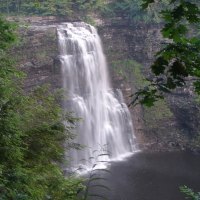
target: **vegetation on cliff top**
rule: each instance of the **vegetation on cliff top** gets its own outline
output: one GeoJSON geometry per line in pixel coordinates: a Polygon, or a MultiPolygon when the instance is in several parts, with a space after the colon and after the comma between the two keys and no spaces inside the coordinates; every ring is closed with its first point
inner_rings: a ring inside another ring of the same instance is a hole
{"type": "Polygon", "coordinates": [[[60,16],[64,16],[69,17],[74,15],[78,13],[80,17],[87,14],[88,13],[92,10],[94,11],[95,10],[101,6],[104,1],[105,0],[95,0],[91,1],[79,0],[48,0],[44,1],[40,0],[22,0],[18,1],[12,0],[0,0],[0,11],[9,15],[19,15],[17,14],[26,15],[38,15],[47,16],[51,15],[60,16]]]}
{"type": "Polygon", "coordinates": [[[158,10],[161,10],[162,7],[167,5],[168,0],[161,0],[150,6],[149,6],[147,10],[141,10],[142,0],[114,0],[110,1],[102,0],[94,0],[90,1],[84,0],[48,0],[44,1],[40,0],[22,0],[18,1],[12,0],[0,0],[0,12],[9,15],[26,15],[57,16],[86,20],[90,18],[90,14],[97,14],[102,17],[107,19],[114,18],[116,19],[120,17],[123,20],[127,21],[130,25],[135,22],[147,22],[145,23],[154,22],[159,23],[161,20],[158,10]]]}

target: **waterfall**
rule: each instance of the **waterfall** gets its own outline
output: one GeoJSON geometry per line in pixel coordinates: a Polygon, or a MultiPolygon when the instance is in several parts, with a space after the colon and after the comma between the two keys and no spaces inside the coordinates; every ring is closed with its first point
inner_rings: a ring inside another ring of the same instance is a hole
{"type": "Polygon", "coordinates": [[[75,23],[66,23],[59,25],[57,30],[58,34],[60,59],[62,67],[63,87],[67,94],[68,99],[64,101],[64,107],[67,111],[71,110],[77,116],[75,117],[81,118],[76,129],[77,136],[75,142],[85,146],[82,151],[73,150],[70,152],[71,162],[72,166],[76,168],[81,165],[91,169],[92,163],[88,161],[94,156],[96,151],[98,159],[94,162],[103,161],[116,160],[136,150],[135,139],[132,122],[129,110],[124,102],[123,95],[119,89],[115,91],[111,88],[106,61],[99,36],[95,28],[83,22],[77,22],[75,23]],[[102,154],[102,152],[108,152],[108,155],[102,154]]]}

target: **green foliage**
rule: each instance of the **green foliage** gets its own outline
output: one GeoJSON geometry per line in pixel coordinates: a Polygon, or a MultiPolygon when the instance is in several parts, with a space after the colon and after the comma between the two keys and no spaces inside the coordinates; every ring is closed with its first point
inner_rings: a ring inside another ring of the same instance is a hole
{"type": "Polygon", "coordinates": [[[160,22],[159,12],[155,12],[156,9],[160,9],[162,7],[166,5],[166,0],[163,0],[158,2],[152,6],[145,10],[141,10],[142,0],[122,0],[124,1],[114,0],[116,1],[112,1],[106,5],[102,7],[102,15],[106,17],[120,17],[125,20],[128,20],[129,23],[138,22],[147,22],[145,23],[152,22],[160,22]]]}
{"type": "Polygon", "coordinates": [[[154,106],[149,108],[150,107],[144,107],[144,119],[146,127],[151,128],[158,128],[159,121],[160,122],[162,122],[162,120],[169,119],[174,116],[170,109],[166,101],[164,100],[160,100],[156,102],[154,106]]]}
{"type": "Polygon", "coordinates": [[[107,2],[106,0],[94,0],[90,1],[84,0],[48,0],[44,1],[40,0],[16,0],[18,1],[12,0],[0,0],[0,11],[9,15],[38,15],[47,16],[51,15],[58,16],[63,16],[72,17],[76,16],[81,19],[88,18],[88,15],[97,13],[101,13],[105,17],[122,17],[122,19],[125,19],[132,23],[136,21],[152,22],[160,22],[159,14],[153,10],[159,9],[166,4],[166,0],[163,0],[151,6],[145,11],[141,9],[142,0],[125,0],[121,1],[117,0],[107,2]]]}
{"type": "Polygon", "coordinates": [[[181,186],[180,189],[181,192],[186,195],[186,199],[196,200],[200,200],[200,192],[196,193],[191,189],[186,186],[181,186]]]}
{"type": "Polygon", "coordinates": [[[152,89],[154,88],[151,85],[151,89],[149,93],[148,92],[148,97],[145,98],[145,96],[149,89],[149,82],[144,76],[142,73],[142,67],[140,64],[133,60],[126,60],[122,61],[116,61],[112,63],[113,68],[115,73],[116,74],[121,77],[122,77],[131,83],[137,89],[138,89],[137,93],[133,95],[130,96],[134,98],[132,105],[135,105],[139,102],[148,107],[151,107],[153,104],[154,106],[154,99],[156,100],[157,95],[155,98],[156,93],[156,89],[152,89]]]}
{"type": "Polygon", "coordinates": [[[16,26],[13,24],[9,24],[5,22],[3,18],[0,18],[0,47],[1,51],[0,53],[4,53],[3,52],[2,50],[4,50],[11,46],[14,41],[16,40],[16,36],[13,33],[14,29],[15,31],[16,26]]]}
{"type": "MultiPolygon", "coordinates": [[[[72,11],[70,9],[70,2],[66,0],[47,0],[49,1],[44,1],[38,2],[37,6],[34,1],[22,1],[22,2],[19,13],[20,12],[21,14],[36,15],[41,15],[46,16],[51,15],[66,16],[70,15],[72,11]]],[[[12,11],[16,12],[15,10],[12,11]]]]}
{"type": "MultiPolygon", "coordinates": [[[[149,83],[145,78],[142,72],[142,65],[133,60],[123,60],[121,61],[116,61],[112,62],[112,67],[115,74],[120,77],[123,78],[126,83],[129,83],[130,86],[134,87],[139,90],[140,89],[144,87],[146,85],[147,87],[149,83]]],[[[157,124],[168,117],[168,119],[174,116],[170,109],[167,103],[164,99],[161,99],[154,103],[154,106],[149,108],[151,101],[146,101],[143,108],[144,114],[144,118],[145,126],[149,128],[153,128],[157,127],[157,124]],[[146,105],[147,106],[149,107],[147,109],[146,105]]]]}
{"type": "Polygon", "coordinates": [[[45,0],[47,1],[39,0],[16,0],[18,1],[12,0],[0,0],[0,11],[3,13],[18,15],[18,14],[27,15],[38,15],[47,16],[51,15],[58,16],[66,16],[70,17],[78,14],[79,16],[80,17],[87,16],[90,11],[94,11],[103,5],[104,0],[94,0],[90,1],[82,0],[45,0]]]}
{"type": "Polygon", "coordinates": [[[143,86],[148,84],[148,83],[145,79],[145,78],[142,74],[142,66],[134,60],[127,59],[129,60],[121,60],[113,61],[112,64],[112,68],[114,72],[117,76],[119,76],[129,82],[135,87],[138,89],[142,88],[143,86]]]}
{"type": "Polygon", "coordinates": [[[94,18],[88,15],[86,16],[82,16],[82,20],[86,23],[87,23],[93,26],[96,26],[96,23],[94,19],[92,19],[94,18]]]}
{"type": "Polygon", "coordinates": [[[102,6],[104,2],[103,0],[94,0],[90,1],[84,0],[74,0],[76,1],[72,1],[72,8],[73,6],[74,10],[83,11],[94,10],[102,6]]]}
{"type": "MultiPolygon", "coordinates": [[[[163,49],[156,54],[156,58],[151,68],[154,76],[150,79],[148,79],[150,82],[149,86],[139,91],[134,95],[135,97],[132,102],[133,105],[137,101],[144,104],[146,103],[151,106],[159,98],[163,98],[163,93],[169,92],[174,89],[185,86],[188,80],[192,82],[196,93],[200,95],[200,68],[199,70],[200,62],[200,39],[194,35],[196,32],[194,26],[200,22],[200,10],[198,4],[184,0],[174,0],[169,2],[169,8],[161,11],[162,18],[165,22],[164,28],[162,30],[162,34],[164,38],[168,39],[168,41],[165,45],[163,49]]],[[[155,2],[152,0],[143,0],[144,4],[142,6],[146,8],[149,4],[155,2]]]]}
{"type": "Polygon", "coordinates": [[[72,177],[65,178],[60,166],[64,158],[64,147],[63,142],[70,143],[74,136],[71,131],[74,125],[74,118],[69,115],[63,114],[61,109],[58,103],[59,99],[58,93],[52,93],[47,86],[39,87],[28,94],[24,94],[20,84],[24,75],[14,67],[14,63],[10,61],[7,49],[12,46],[13,42],[17,40],[13,30],[13,26],[0,17],[1,36],[0,45],[0,107],[0,199],[5,200],[9,199],[22,200],[39,200],[44,199],[65,200],[74,200],[78,199],[78,193],[84,188],[80,179],[72,177]],[[67,122],[68,126],[64,125],[63,121],[67,122]]]}

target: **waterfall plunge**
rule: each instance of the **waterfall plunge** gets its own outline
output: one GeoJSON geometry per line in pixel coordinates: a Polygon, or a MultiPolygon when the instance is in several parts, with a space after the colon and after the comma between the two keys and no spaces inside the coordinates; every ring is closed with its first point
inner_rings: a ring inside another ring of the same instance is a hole
{"type": "Polygon", "coordinates": [[[117,160],[126,155],[136,150],[134,139],[133,129],[131,117],[128,108],[124,102],[121,90],[113,91],[109,80],[106,61],[98,34],[95,28],[82,22],[78,22],[76,23],[66,23],[58,27],[58,32],[60,59],[62,64],[63,86],[67,92],[68,100],[64,100],[64,108],[69,111],[70,110],[74,112],[76,116],[81,119],[76,130],[77,135],[76,142],[86,147],[79,151],[73,150],[70,152],[71,164],[75,169],[81,165],[88,169],[92,167],[93,162],[97,162],[113,160],[117,160]],[[96,161],[91,161],[91,157],[96,157],[96,161]],[[110,155],[99,155],[101,154],[105,154],[105,152],[110,155]]]}

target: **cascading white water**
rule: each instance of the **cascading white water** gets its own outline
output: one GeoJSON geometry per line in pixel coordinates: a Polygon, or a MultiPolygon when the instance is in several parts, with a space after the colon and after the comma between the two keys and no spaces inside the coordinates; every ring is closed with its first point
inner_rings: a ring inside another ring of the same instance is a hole
{"type": "Polygon", "coordinates": [[[66,23],[58,26],[58,34],[60,58],[62,64],[63,86],[67,92],[68,100],[65,100],[64,104],[64,108],[73,111],[77,117],[81,118],[76,131],[77,133],[76,142],[86,147],[82,150],[78,151],[72,150],[71,155],[72,160],[71,162],[72,166],[76,168],[80,165],[84,165],[88,168],[92,167],[92,163],[88,162],[94,155],[96,151],[100,149],[106,152],[108,152],[109,156],[105,155],[98,156],[97,163],[99,159],[105,161],[118,159],[123,156],[136,150],[132,122],[131,117],[120,90],[113,91],[109,80],[106,61],[102,48],[100,39],[95,28],[82,22],[78,22],[76,23],[66,23]]]}

